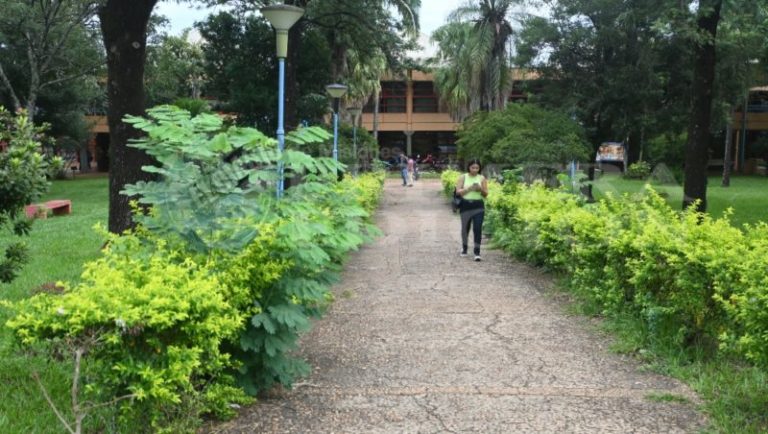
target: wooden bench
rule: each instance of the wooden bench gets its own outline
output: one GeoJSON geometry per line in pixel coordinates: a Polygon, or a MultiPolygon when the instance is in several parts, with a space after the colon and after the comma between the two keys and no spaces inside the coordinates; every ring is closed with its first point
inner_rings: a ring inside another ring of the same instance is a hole
{"type": "Polygon", "coordinates": [[[25,208],[25,213],[28,218],[47,218],[48,210],[51,210],[54,215],[64,215],[71,214],[71,200],[63,200],[53,200],[40,204],[27,205],[25,208]]]}

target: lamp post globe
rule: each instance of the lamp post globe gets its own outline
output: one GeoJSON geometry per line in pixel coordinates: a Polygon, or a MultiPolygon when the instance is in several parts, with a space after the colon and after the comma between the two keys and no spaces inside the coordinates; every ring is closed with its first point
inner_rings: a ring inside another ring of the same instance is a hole
{"type": "MultiPolygon", "coordinates": [[[[289,29],[304,15],[304,10],[298,7],[289,5],[280,4],[263,7],[259,10],[266,20],[267,19],[275,30],[276,34],[276,54],[278,58],[279,73],[278,84],[278,124],[276,133],[278,142],[278,159],[281,160],[284,147],[284,99],[285,77],[285,58],[287,57],[288,35],[289,29]]],[[[284,185],[283,163],[279,160],[278,165],[278,179],[276,193],[278,199],[283,195],[284,185]]]]}
{"type": "Polygon", "coordinates": [[[333,157],[334,161],[338,161],[338,121],[339,103],[340,99],[347,91],[348,87],[342,84],[334,83],[326,86],[326,90],[333,99],[333,122],[334,126],[333,157]]]}

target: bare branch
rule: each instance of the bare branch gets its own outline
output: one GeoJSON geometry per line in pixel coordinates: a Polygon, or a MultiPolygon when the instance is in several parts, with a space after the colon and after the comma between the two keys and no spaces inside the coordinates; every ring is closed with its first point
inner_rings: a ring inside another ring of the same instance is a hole
{"type": "Polygon", "coordinates": [[[35,370],[32,374],[32,376],[36,381],[49,405],[52,409],[57,417],[65,427],[70,434],[75,434],[75,432],[70,425],[64,418],[55,405],[52,401],[41,381],[37,372],[35,370]]]}
{"type": "Polygon", "coordinates": [[[39,89],[42,89],[48,86],[75,79],[89,74],[96,70],[102,64],[96,64],[77,73],[47,81],[44,82],[39,85],[39,89]]]}
{"type": "Polygon", "coordinates": [[[16,111],[22,106],[18,98],[16,93],[13,88],[12,85],[3,68],[2,63],[0,63],[0,79],[3,85],[8,91],[14,105],[14,111],[16,111]]]}

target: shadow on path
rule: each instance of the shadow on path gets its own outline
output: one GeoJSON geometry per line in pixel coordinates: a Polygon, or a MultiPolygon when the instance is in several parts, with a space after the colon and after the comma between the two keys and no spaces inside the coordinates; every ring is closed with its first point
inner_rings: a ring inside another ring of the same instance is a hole
{"type": "Polygon", "coordinates": [[[351,256],[342,281],[334,290],[338,301],[301,341],[301,352],[313,367],[313,373],[289,391],[278,391],[243,412],[238,419],[217,426],[209,432],[224,433],[692,433],[704,428],[706,420],[693,409],[694,404],[651,400],[648,395],[677,395],[696,403],[696,397],[678,381],[641,371],[635,361],[606,351],[607,340],[591,331],[586,319],[565,314],[561,305],[541,294],[551,280],[532,267],[512,261],[500,252],[484,249],[482,263],[459,257],[459,221],[441,195],[439,180],[421,180],[412,188],[402,188],[397,180],[389,180],[376,220],[385,235],[351,256]]]}

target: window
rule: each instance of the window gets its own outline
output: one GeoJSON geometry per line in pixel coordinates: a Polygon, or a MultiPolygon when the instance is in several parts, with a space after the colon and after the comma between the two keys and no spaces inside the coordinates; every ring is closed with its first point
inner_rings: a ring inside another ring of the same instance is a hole
{"type": "Polygon", "coordinates": [[[508,99],[510,102],[527,101],[527,97],[524,91],[523,81],[515,80],[513,83],[511,91],[508,99]]]}
{"type": "Polygon", "coordinates": [[[434,113],[438,112],[438,101],[433,88],[433,83],[429,81],[417,81],[413,83],[413,113],[434,113]]]}
{"type": "Polygon", "coordinates": [[[382,113],[406,113],[406,84],[403,82],[381,82],[380,104],[379,111],[382,113]]]}

